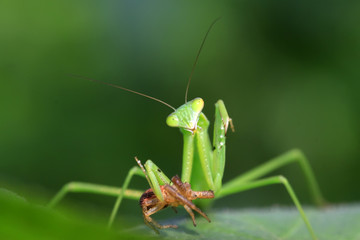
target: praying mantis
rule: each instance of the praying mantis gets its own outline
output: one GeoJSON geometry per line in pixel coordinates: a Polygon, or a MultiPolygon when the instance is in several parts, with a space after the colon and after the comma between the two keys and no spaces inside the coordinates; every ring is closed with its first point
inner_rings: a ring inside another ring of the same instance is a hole
{"type": "Polygon", "coordinates": [[[159,102],[175,110],[166,118],[167,126],[179,128],[183,136],[183,150],[181,179],[176,176],[170,180],[153,161],[147,160],[144,165],[135,157],[137,165],[130,169],[121,188],[82,182],[69,182],[58,192],[47,206],[53,207],[70,192],[83,192],[113,196],[117,198],[109,220],[108,227],[112,225],[123,198],[138,200],[143,208],[145,223],[157,232],[157,228],[168,228],[177,227],[173,225],[161,225],[151,219],[150,215],[168,206],[174,206],[183,205],[190,215],[195,226],[194,215],[190,209],[198,212],[209,221],[208,216],[190,202],[197,198],[211,198],[218,199],[233,194],[252,189],[275,184],[280,184],[284,186],[297,209],[312,238],[317,239],[314,231],[293,189],[287,179],[283,176],[263,177],[275,170],[291,163],[298,163],[306,178],[313,200],[317,205],[321,205],[325,202],[309,162],[301,150],[295,149],[289,151],[264,163],[224,184],[222,182],[225,166],[226,135],[229,127],[234,131],[232,121],[222,100],[218,100],[215,104],[215,117],[213,139],[212,144],[208,132],[210,123],[203,112],[204,102],[200,97],[187,102],[188,90],[193,72],[206,39],[212,27],[218,19],[210,25],[202,42],[190,75],[185,95],[185,103],[177,109],[159,99],[116,85],[87,78],[86,79],[94,82],[98,82],[146,97],[159,102]],[[151,188],[144,192],[127,188],[134,174],[146,178],[151,188]],[[167,203],[169,196],[173,197],[167,203]]]}

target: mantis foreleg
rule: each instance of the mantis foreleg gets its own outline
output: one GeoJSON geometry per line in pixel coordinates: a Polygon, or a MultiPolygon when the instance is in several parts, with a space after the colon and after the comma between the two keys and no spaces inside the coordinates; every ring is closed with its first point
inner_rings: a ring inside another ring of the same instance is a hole
{"type": "Polygon", "coordinates": [[[183,163],[182,181],[194,184],[196,188],[207,188],[213,190],[215,193],[221,189],[223,175],[225,164],[225,138],[229,123],[233,130],[231,119],[227,112],[224,104],[222,100],[219,100],[215,105],[214,143],[211,144],[208,132],[209,122],[205,115],[202,112],[199,116],[197,123],[197,129],[192,132],[185,129],[180,130],[183,134],[184,140],[183,163]],[[196,169],[192,167],[194,161],[200,168],[196,169]],[[203,185],[204,179],[207,186],[203,185]]]}

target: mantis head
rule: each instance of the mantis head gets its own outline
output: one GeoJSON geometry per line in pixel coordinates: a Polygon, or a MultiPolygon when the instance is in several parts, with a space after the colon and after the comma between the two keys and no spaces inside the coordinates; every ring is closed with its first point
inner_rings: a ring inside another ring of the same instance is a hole
{"type": "Polygon", "coordinates": [[[187,101],[188,92],[192,76],[200,54],[203,47],[206,39],[213,25],[221,18],[217,18],[210,26],[202,42],[194,63],[188,82],[186,89],[185,96],[185,104],[181,106],[168,116],[166,122],[168,126],[173,127],[177,127],[182,128],[192,133],[196,130],[199,117],[204,106],[204,101],[200,98],[196,98],[191,101],[187,101]]]}
{"type": "Polygon", "coordinates": [[[185,103],[168,116],[166,122],[168,126],[172,127],[176,127],[183,128],[191,132],[195,131],[197,127],[197,123],[202,110],[204,106],[204,102],[203,99],[199,98],[195,98],[195,99],[185,103]]]}

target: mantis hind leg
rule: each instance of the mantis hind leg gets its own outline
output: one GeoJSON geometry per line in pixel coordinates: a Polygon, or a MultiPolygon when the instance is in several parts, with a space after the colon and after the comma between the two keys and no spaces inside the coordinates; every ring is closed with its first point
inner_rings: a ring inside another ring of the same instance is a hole
{"type": "Polygon", "coordinates": [[[236,193],[238,192],[236,188],[260,178],[269,173],[279,168],[291,163],[297,163],[300,165],[301,169],[304,174],[308,184],[310,192],[315,203],[320,206],[325,204],[326,202],[323,197],[309,162],[305,156],[301,151],[297,149],[293,149],[277,157],[272,159],[265,163],[239,176],[223,185],[222,189],[216,197],[217,198],[236,193]]]}
{"type": "Polygon", "coordinates": [[[127,189],[131,179],[133,175],[145,176],[139,167],[133,167],[128,173],[123,185],[122,188],[97,184],[81,182],[70,182],[64,185],[56,195],[52,198],[47,207],[52,208],[56,206],[67,194],[72,192],[81,193],[90,193],[117,197],[116,201],[111,214],[108,225],[110,227],[114,219],[118,209],[123,198],[137,200],[142,196],[143,191],[127,189]]]}
{"type": "Polygon", "coordinates": [[[264,186],[275,184],[283,184],[292,200],[297,208],[312,238],[312,239],[316,240],[317,238],[307,217],[297,197],[290,184],[286,178],[282,176],[274,176],[276,177],[271,177],[263,179],[252,181],[247,182],[243,184],[235,186],[232,186],[232,191],[235,192],[239,192],[248,190],[264,186]]]}

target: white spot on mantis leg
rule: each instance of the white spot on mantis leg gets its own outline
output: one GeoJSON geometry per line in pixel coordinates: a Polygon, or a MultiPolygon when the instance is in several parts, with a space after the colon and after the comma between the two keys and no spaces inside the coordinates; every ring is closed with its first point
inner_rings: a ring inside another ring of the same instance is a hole
{"type": "Polygon", "coordinates": [[[220,149],[226,144],[223,142],[219,142],[218,150],[219,149],[220,149]]]}

